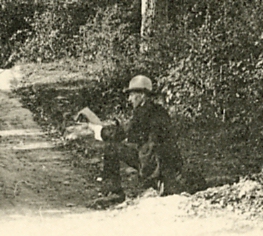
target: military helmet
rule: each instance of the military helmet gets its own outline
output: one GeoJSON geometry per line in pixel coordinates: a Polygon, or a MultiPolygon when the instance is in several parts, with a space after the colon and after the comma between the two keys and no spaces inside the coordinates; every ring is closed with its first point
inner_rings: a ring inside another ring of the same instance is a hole
{"type": "Polygon", "coordinates": [[[129,86],[126,90],[125,88],[125,92],[137,91],[152,92],[152,83],[151,79],[143,75],[138,75],[134,77],[130,80],[129,86]]]}

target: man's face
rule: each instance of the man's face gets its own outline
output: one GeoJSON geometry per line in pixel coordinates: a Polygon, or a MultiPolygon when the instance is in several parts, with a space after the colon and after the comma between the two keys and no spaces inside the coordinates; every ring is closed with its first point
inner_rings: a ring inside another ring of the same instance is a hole
{"type": "Polygon", "coordinates": [[[128,100],[132,105],[134,109],[140,105],[144,99],[145,98],[145,94],[140,92],[130,92],[128,100]]]}

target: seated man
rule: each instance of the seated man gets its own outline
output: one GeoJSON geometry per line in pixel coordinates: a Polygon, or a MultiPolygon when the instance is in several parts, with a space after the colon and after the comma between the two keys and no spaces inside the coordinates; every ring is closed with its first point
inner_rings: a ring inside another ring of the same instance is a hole
{"type": "Polygon", "coordinates": [[[155,104],[151,101],[152,87],[152,83],[150,79],[145,76],[139,75],[130,80],[129,87],[126,91],[129,95],[128,101],[133,105],[133,115],[128,124],[122,126],[118,124],[115,126],[104,127],[101,132],[101,137],[107,143],[105,148],[104,157],[103,184],[103,194],[106,196],[97,200],[97,204],[102,204],[107,201],[111,201],[110,195],[115,196],[113,202],[120,202],[126,199],[121,185],[120,166],[120,160],[124,162],[138,170],[140,180],[148,187],[152,186],[160,190],[160,195],[165,195],[181,191],[177,188],[175,180],[182,170],[183,162],[176,142],[169,115],[162,106],[155,104]]]}

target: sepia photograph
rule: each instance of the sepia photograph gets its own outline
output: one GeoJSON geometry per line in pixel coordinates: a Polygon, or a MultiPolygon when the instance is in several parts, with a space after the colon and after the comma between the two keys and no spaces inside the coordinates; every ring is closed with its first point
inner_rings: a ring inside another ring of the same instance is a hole
{"type": "Polygon", "coordinates": [[[263,77],[263,2],[258,0],[21,0],[0,0],[0,236],[125,236],[256,236],[263,235],[263,142],[263,77]]]}

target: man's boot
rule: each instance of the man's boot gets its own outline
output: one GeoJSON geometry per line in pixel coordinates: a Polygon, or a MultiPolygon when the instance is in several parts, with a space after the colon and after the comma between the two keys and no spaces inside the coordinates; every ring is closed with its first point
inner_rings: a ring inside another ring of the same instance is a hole
{"type": "Polygon", "coordinates": [[[100,209],[104,209],[114,205],[122,202],[125,201],[125,194],[121,186],[120,180],[118,179],[105,179],[107,180],[103,180],[103,184],[101,190],[100,194],[99,192],[99,197],[94,200],[91,201],[85,206],[89,208],[100,209]]]}

